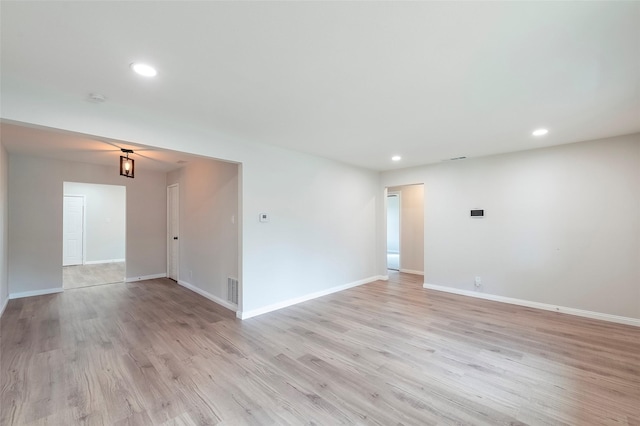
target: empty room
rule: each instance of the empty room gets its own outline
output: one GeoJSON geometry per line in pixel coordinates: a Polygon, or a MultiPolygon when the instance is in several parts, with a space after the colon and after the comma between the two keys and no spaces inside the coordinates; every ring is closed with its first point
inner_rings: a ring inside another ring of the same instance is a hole
{"type": "Polygon", "coordinates": [[[640,2],[451,2],[1,1],[0,12],[0,425],[602,425],[640,425],[640,2]]]}

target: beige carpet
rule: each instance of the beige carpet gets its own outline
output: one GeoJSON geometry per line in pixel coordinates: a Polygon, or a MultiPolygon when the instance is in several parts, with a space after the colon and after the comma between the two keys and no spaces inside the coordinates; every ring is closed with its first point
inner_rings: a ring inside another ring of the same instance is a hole
{"type": "Polygon", "coordinates": [[[109,283],[124,282],[125,272],[125,262],[117,262],[113,263],[93,264],[86,265],[63,266],[63,288],[69,289],[100,285],[109,283]]]}

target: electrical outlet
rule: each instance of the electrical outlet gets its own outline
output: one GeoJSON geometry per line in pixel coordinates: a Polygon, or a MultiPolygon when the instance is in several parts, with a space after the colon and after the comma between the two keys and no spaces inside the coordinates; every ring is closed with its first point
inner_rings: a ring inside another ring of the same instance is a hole
{"type": "Polygon", "coordinates": [[[475,279],[475,286],[476,288],[480,288],[482,285],[482,280],[480,276],[476,276],[475,279]]]}

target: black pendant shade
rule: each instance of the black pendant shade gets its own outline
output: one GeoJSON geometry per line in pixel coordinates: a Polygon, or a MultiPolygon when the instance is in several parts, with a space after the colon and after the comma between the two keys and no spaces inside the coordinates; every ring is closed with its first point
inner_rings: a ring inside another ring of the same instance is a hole
{"type": "Polygon", "coordinates": [[[120,156],[120,175],[130,178],[134,178],[135,164],[134,160],[129,158],[129,154],[133,154],[133,150],[125,149],[121,149],[122,153],[126,153],[126,157],[124,156],[120,156]]]}

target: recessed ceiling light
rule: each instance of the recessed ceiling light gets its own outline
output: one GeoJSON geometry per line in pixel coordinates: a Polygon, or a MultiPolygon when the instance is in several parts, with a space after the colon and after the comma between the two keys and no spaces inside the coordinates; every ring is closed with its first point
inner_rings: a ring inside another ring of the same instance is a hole
{"type": "Polygon", "coordinates": [[[390,159],[393,161],[399,161],[401,160],[401,156],[397,155],[394,156],[390,159]]]}
{"type": "Polygon", "coordinates": [[[532,133],[533,136],[543,136],[547,134],[548,132],[548,130],[543,128],[539,128],[541,129],[537,129],[534,131],[532,133]]]}
{"type": "Polygon", "coordinates": [[[147,77],[153,77],[157,75],[157,70],[153,67],[149,65],[142,63],[132,63],[130,66],[133,71],[140,75],[147,77]]]}

